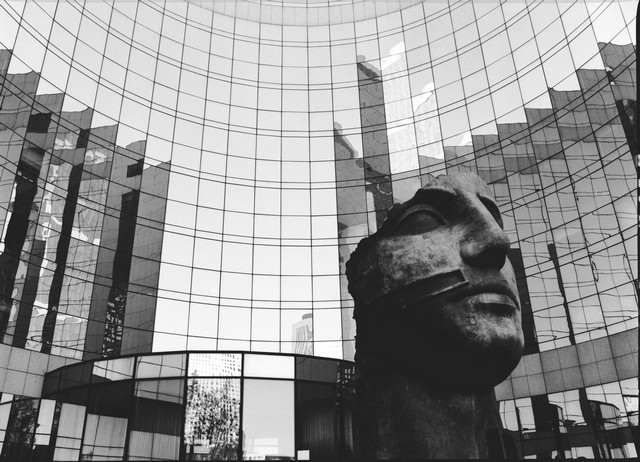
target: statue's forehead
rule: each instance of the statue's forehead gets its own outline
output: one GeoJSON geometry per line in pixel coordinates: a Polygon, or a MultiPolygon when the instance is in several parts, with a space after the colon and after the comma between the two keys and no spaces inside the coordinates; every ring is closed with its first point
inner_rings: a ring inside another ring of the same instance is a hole
{"type": "MultiPolygon", "coordinates": [[[[477,176],[478,175],[462,172],[439,176],[418,191],[426,191],[430,189],[437,189],[446,190],[455,194],[461,194],[465,192],[490,198],[493,198],[493,192],[485,182],[477,176]]],[[[421,195],[418,192],[417,196],[421,195]]]]}
{"type": "Polygon", "coordinates": [[[485,182],[475,174],[463,172],[457,172],[447,175],[443,175],[439,176],[418,190],[414,196],[406,202],[397,204],[389,210],[387,218],[377,232],[372,237],[376,236],[381,237],[388,236],[392,234],[394,226],[402,217],[404,213],[417,203],[430,203],[435,205],[445,197],[448,199],[447,203],[447,207],[453,206],[456,207],[455,203],[461,204],[464,203],[468,205],[474,202],[471,198],[476,197],[493,201],[493,192],[485,182]],[[451,201],[452,197],[454,200],[453,204],[451,201]]]}

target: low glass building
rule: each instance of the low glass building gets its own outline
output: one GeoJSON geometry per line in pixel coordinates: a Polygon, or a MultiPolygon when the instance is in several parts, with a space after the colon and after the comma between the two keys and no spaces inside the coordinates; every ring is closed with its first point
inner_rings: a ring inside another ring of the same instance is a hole
{"type": "MultiPolygon", "coordinates": [[[[491,186],[512,243],[509,257],[517,273],[526,345],[521,365],[496,390],[503,422],[520,457],[635,457],[640,440],[638,431],[637,94],[636,0],[503,1],[334,0],[215,0],[75,0],[43,1],[7,0],[0,3],[0,425],[0,458],[52,458],[56,450],[39,455],[52,440],[56,407],[80,406],[47,386],[58,368],[86,362],[210,351],[354,360],[355,326],[343,267],[359,240],[377,230],[391,205],[405,200],[435,176],[456,171],[474,171],[491,186]],[[37,426],[21,426],[35,405],[37,426]]],[[[69,440],[68,457],[106,457],[95,440],[69,440]]],[[[184,431],[179,450],[184,456],[204,449],[187,426],[155,433],[175,436],[184,431]]],[[[101,403],[87,401],[82,433],[98,429],[101,403]]],[[[123,455],[146,457],[129,440],[139,421],[128,415],[123,455]]],[[[240,422],[236,455],[250,457],[270,454],[244,442],[240,422]]],[[[177,440],[160,436],[148,451],[163,451],[177,440]]],[[[137,378],[130,378],[129,411],[135,414],[137,378]]],[[[306,449],[297,435],[290,456],[304,458],[306,449]]],[[[212,391],[237,378],[217,376],[212,391]]],[[[80,381],[91,397],[93,383],[80,381]]]]}
{"type": "Polygon", "coordinates": [[[178,353],[128,356],[116,359],[85,362],[60,368],[46,375],[42,399],[15,399],[9,409],[10,421],[4,437],[3,460],[63,461],[76,460],[183,460],[349,459],[354,457],[352,416],[353,398],[353,363],[305,356],[238,353],[184,352],[178,353]]]}

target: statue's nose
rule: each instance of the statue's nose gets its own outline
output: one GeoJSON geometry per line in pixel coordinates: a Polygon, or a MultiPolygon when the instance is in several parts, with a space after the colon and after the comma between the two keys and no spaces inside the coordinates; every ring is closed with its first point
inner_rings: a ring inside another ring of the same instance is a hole
{"type": "Polygon", "coordinates": [[[488,210],[481,203],[470,212],[470,225],[466,234],[463,239],[461,250],[461,255],[464,261],[471,266],[490,267],[500,269],[504,266],[510,246],[510,241],[508,236],[500,226],[488,210]]]}

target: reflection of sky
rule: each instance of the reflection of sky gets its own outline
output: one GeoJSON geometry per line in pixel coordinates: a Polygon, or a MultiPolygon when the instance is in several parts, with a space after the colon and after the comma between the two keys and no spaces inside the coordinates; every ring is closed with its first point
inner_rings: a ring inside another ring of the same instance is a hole
{"type": "Polygon", "coordinates": [[[292,381],[270,381],[246,379],[244,383],[243,406],[243,442],[247,457],[261,458],[267,456],[294,457],[294,432],[289,431],[294,427],[294,406],[293,397],[294,393],[292,381]]]}

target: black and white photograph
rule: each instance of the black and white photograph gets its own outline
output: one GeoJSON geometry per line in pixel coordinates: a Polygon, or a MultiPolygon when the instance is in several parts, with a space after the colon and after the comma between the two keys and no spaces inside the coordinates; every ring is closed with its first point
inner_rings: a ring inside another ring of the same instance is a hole
{"type": "Polygon", "coordinates": [[[0,0],[0,462],[295,460],[589,460],[637,458],[640,451],[638,368],[638,241],[637,0],[0,0]]]}

